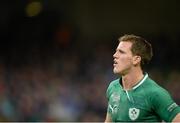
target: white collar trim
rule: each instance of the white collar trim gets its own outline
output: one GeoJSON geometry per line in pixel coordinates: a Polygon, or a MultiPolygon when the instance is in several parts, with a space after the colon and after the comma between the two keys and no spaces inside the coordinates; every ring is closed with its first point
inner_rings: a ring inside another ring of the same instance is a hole
{"type": "Polygon", "coordinates": [[[135,89],[137,88],[147,79],[148,75],[148,74],[146,73],[143,79],[135,86],[132,88],[135,89]]]}

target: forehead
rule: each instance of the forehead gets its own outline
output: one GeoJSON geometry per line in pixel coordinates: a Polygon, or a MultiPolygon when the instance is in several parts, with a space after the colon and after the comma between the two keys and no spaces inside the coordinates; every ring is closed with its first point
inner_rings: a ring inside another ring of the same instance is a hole
{"type": "Polygon", "coordinates": [[[130,51],[131,50],[132,42],[129,42],[121,41],[118,46],[117,49],[119,49],[127,51],[129,50],[130,51]]]}

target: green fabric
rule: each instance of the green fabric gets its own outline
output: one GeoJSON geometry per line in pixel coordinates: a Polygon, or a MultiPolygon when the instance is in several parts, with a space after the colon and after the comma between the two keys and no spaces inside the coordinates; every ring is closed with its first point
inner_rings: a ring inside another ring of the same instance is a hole
{"type": "Polygon", "coordinates": [[[131,90],[125,91],[120,84],[121,78],[116,80],[112,81],[109,86],[106,93],[108,101],[108,106],[107,110],[111,117],[114,122],[121,122],[125,121],[128,122],[132,121],[141,122],[157,122],[166,121],[170,122],[180,111],[180,107],[175,103],[167,91],[161,87],[148,77],[147,73],[145,78],[138,83],[141,83],[131,90]]]}

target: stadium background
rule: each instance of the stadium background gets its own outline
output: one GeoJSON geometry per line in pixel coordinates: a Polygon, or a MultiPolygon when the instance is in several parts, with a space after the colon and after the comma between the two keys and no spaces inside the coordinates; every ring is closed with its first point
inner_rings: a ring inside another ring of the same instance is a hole
{"type": "Polygon", "coordinates": [[[180,103],[179,83],[180,81],[179,61],[180,43],[180,17],[179,13],[180,9],[180,4],[179,0],[153,0],[149,1],[145,0],[103,0],[25,0],[17,1],[13,0],[0,1],[0,13],[1,17],[0,22],[0,114],[0,121],[104,121],[107,104],[105,94],[106,89],[110,81],[118,77],[112,74],[112,56],[118,43],[117,38],[124,34],[135,34],[143,36],[152,43],[154,50],[154,56],[152,61],[146,69],[152,78],[168,90],[179,105],[180,103]]]}

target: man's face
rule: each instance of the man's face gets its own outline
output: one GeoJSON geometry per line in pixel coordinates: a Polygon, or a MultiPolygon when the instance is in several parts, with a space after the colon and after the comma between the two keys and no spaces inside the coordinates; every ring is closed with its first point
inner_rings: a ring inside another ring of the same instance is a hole
{"type": "Polygon", "coordinates": [[[125,42],[121,41],[118,46],[114,55],[113,54],[114,62],[113,66],[114,66],[113,72],[116,74],[124,75],[125,74],[130,70],[133,64],[132,62],[133,56],[131,50],[132,43],[130,42],[125,42]]]}

